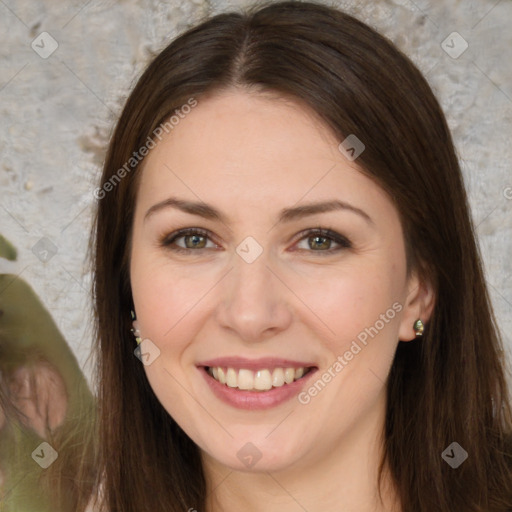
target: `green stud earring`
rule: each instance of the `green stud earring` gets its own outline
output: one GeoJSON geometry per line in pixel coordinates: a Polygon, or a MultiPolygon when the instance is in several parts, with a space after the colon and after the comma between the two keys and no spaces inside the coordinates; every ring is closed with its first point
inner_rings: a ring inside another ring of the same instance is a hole
{"type": "Polygon", "coordinates": [[[414,329],[417,337],[418,336],[422,336],[424,331],[424,325],[421,319],[418,319],[414,324],[414,329]]]}

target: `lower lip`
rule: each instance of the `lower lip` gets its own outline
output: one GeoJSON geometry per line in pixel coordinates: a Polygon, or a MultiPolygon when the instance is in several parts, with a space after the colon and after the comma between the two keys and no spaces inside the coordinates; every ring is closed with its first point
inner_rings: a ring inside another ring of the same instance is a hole
{"type": "Polygon", "coordinates": [[[298,394],[312,375],[316,372],[316,368],[312,369],[303,377],[289,384],[285,384],[267,391],[246,391],[233,388],[221,383],[208,374],[204,366],[197,369],[199,369],[213,393],[221,400],[230,405],[239,409],[256,410],[263,410],[275,407],[285,402],[298,394]]]}

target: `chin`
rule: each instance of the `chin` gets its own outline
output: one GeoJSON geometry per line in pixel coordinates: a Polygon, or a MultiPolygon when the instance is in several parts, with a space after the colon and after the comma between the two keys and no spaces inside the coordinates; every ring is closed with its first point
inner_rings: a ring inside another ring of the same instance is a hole
{"type": "Polygon", "coordinates": [[[244,438],[239,440],[235,439],[231,440],[229,444],[219,442],[216,446],[206,447],[208,456],[216,461],[216,462],[235,471],[250,472],[277,472],[288,469],[297,464],[304,452],[304,445],[303,440],[298,439],[297,442],[276,437],[274,440],[264,439],[264,436],[269,434],[267,428],[265,434],[259,437],[260,441],[256,440],[252,441],[248,440],[250,436],[244,436],[244,438]],[[222,451],[217,450],[222,445],[222,451]]]}

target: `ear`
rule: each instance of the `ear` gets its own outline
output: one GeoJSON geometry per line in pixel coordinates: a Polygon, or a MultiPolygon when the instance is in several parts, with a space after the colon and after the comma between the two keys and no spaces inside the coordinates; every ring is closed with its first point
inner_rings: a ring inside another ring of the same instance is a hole
{"type": "Polygon", "coordinates": [[[435,303],[435,292],[433,286],[428,280],[419,278],[417,272],[412,272],[407,282],[407,295],[404,306],[399,331],[399,341],[411,341],[417,338],[414,328],[414,324],[419,318],[426,325],[431,316],[435,303]]]}
{"type": "Polygon", "coordinates": [[[17,369],[11,377],[10,388],[13,404],[20,413],[20,420],[22,424],[36,432],[41,438],[46,439],[49,432],[53,430],[63,423],[66,414],[68,399],[64,382],[59,373],[49,364],[45,362],[39,362],[29,366],[25,365],[17,369]]]}

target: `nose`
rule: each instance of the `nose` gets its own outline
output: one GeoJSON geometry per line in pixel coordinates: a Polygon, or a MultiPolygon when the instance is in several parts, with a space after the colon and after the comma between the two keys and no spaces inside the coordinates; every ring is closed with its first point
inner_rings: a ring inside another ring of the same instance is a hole
{"type": "Polygon", "coordinates": [[[216,320],[221,327],[231,331],[238,339],[251,343],[265,340],[272,337],[285,330],[290,326],[292,319],[292,313],[290,299],[292,293],[283,281],[271,267],[265,251],[252,263],[248,263],[235,252],[233,259],[233,267],[221,284],[220,299],[216,309],[216,320]]]}

